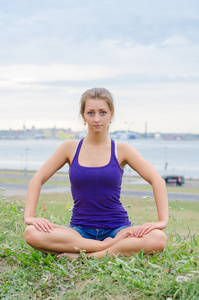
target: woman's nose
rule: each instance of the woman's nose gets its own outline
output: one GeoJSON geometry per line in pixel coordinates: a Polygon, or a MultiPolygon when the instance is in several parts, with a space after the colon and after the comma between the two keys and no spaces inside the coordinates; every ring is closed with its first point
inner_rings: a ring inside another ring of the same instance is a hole
{"type": "Polygon", "coordinates": [[[95,120],[95,122],[99,122],[100,118],[99,114],[95,114],[94,122],[95,120]]]}

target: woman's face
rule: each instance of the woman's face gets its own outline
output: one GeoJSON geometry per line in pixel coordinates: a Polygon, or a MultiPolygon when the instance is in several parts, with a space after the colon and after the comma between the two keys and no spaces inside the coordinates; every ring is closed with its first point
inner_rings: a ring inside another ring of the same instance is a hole
{"type": "Polygon", "coordinates": [[[100,132],[104,130],[108,131],[109,122],[111,121],[112,115],[112,114],[108,105],[106,101],[102,99],[89,99],[86,101],[85,110],[83,116],[84,121],[88,124],[88,129],[96,132],[100,132]]]}

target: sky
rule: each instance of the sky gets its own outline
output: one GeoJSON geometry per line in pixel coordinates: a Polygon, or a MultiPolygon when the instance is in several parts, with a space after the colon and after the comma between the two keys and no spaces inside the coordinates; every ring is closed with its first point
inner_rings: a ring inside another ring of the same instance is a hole
{"type": "Polygon", "coordinates": [[[82,130],[84,126],[79,114],[79,100],[84,91],[93,87],[105,87],[112,93],[115,103],[115,117],[110,131],[121,130],[130,130],[144,133],[146,121],[148,132],[199,133],[199,0],[144,0],[140,1],[130,0],[103,0],[99,1],[91,0],[0,0],[0,129],[21,129],[25,123],[26,128],[57,127],[70,128],[74,130],[82,130]]]}

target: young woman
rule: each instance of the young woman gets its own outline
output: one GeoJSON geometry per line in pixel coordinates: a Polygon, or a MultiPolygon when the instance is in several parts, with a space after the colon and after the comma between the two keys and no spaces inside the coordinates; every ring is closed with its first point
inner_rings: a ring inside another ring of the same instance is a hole
{"type": "Polygon", "coordinates": [[[116,143],[108,137],[108,129],[114,114],[114,106],[111,94],[105,88],[94,88],[87,91],[82,95],[80,105],[80,113],[88,128],[88,132],[85,138],[79,141],[67,140],[61,145],[34,176],[30,182],[27,193],[24,219],[27,226],[24,234],[26,242],[35,249],[48,253],[63,255],[73,258],[77,256],[80,250],[84,250],[89,256],[102,257],[107,254],[130,256],[143,250],[145,253],[159,251],[165,248],[167,239],[163,231],[168,222],[168,203],[165,182],[157,172],[133,147],[125,143],[116,143]],[[74,202],[72,217],[69,227],[56,225],[43,218],[35,218],[36,208],[40,193],[41,187],[50,177],[66,163],[70,165],[69,174],[71,185],[71,190],[74,202]],[[140,226],[131,226],[127,213],[120,201],[121,184],[124,166],[128,165],[133,169],[152,186],[158,214],[158,221],[144,224],[140,226]]]}

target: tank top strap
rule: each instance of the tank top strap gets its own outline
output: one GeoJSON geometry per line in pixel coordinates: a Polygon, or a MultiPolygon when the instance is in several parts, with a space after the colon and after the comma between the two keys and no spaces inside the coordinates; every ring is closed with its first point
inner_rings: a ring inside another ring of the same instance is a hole
{"type": "MultiPolygon", "coordinates": [[[[117,146],[116,142],[112,139],[111,140],[111,161],[112,159],[115,160],[115,158],[117,162],[117,146]]],[[[78,161],[79,154],[84,138],[80,140],[77,145],[73,159],[72,163],[73,163],[78,161]]]]}
{"type": "Polygon", "coordinates": [[[115,157],[117,161],[117,144],[112,138],[111,141],[111,157],[115,157]]]}
{"type": "Polygon", "coordinates": [[[81,139],[78,143],[76,148],[72,163],[76,162],[77,160],[78,162],[78,158],[79,154],[83,141],[83,139],[81,139]]]}

